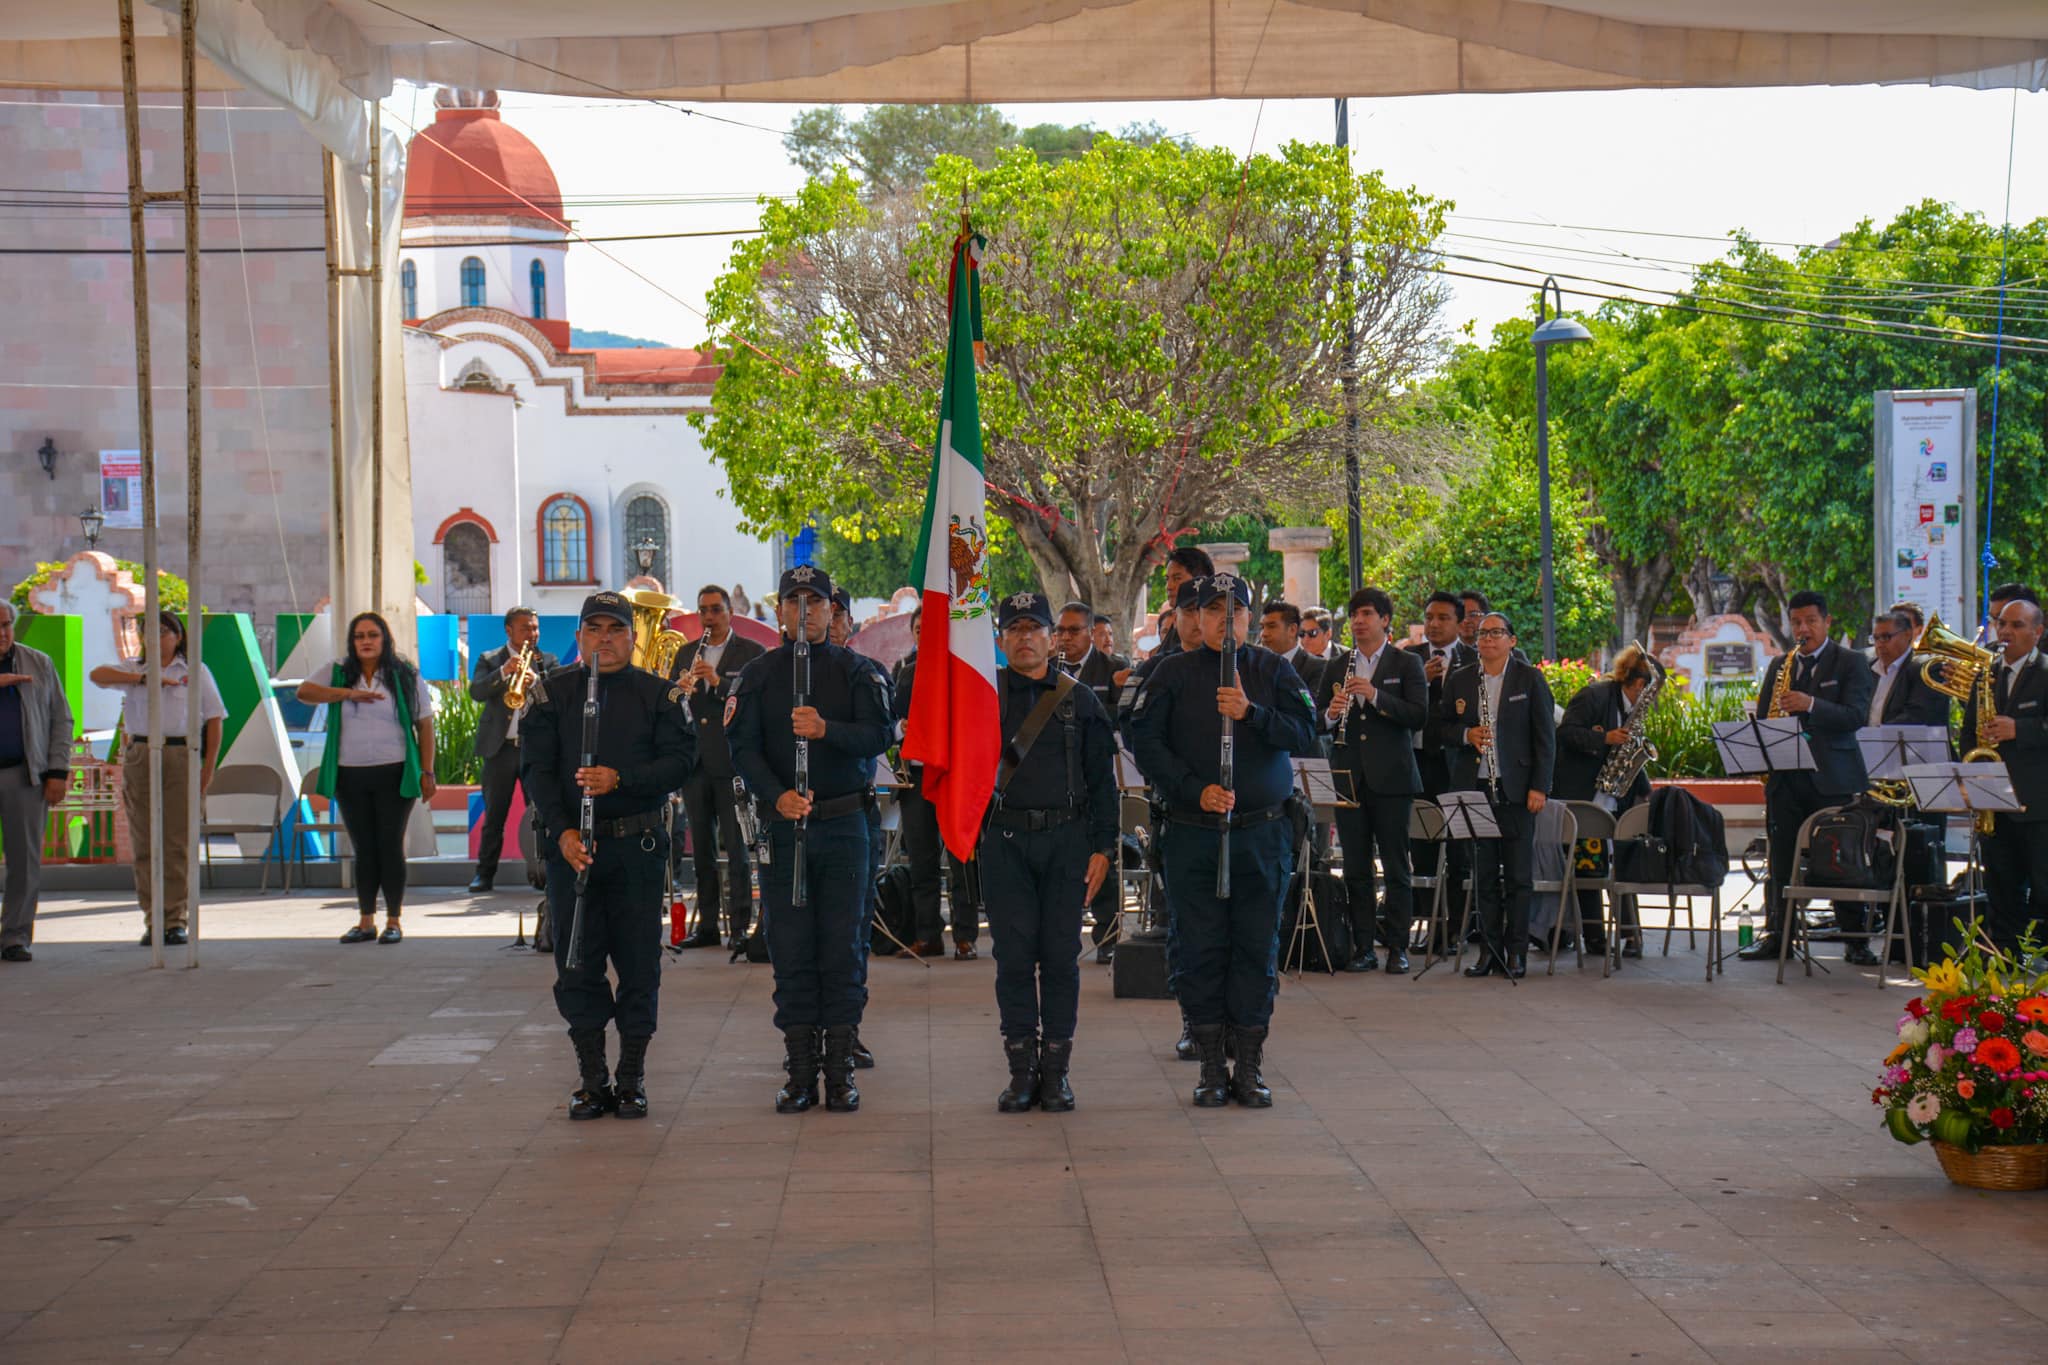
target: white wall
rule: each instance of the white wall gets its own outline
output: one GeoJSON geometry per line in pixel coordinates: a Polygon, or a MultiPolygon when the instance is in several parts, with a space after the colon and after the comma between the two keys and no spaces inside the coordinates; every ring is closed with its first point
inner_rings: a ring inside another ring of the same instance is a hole
{"type": "MultiPolygon", "coordinates": [[[[703,583],[742,584],[755,600],[775,588],[771,546],[740,531],[721,476],[683,412],[646,410],[708,405],[705,399],[663,394],[611,399],[586,392],[581,367],[548,366],[525,338],[503,327],[473,322],[462,331],[491,333],[495,340],[467,340],[444,348],[422,333],[408,335],[408,393],[413,426],[416,544],[431,577],[439,577],[440,552],[430,539],[442,520],[464,504],[489,518],[500,534],[493,558],[494,609],[502,611],[519,601],[545,612],[574,613],[590,585],[535,585],[540,565],[536,533],[537,510],[556,493],[577,494],[591,509],[592,574],[601,586],[618,587],[628,575],[621,520],[627,498],[640,489],[654,491],[669,509],[670,593],[687,598],[703,583]],[[517,396],[442,391],[473,362],[480,362],[517,396]],[[566,382],[537,384],[530,366],[539,367],[544,378],[566,382]]],[[[422,595],[439,609],[439,584],[431,582],[422,595]]]]}
{"type": "MultiPolygon", "coordinates": [[[[461,306],[460,266],[463,259],[474,255],[485,264],[485,306],[502,309],[520,317],[531,317],[530,264],[536,257],[547,269],[547,318],[567,319],[565,271],[566,246],[558,236],[515,245],[468,245],[432,246],[433,233],[412,228],[405,235],[400,262],[411,261],[417,271],[418,314],[422,318],[461,306]]],[[[523,235],[518,229],[461,228],[462,235],[502,237],[523,235]]]]}

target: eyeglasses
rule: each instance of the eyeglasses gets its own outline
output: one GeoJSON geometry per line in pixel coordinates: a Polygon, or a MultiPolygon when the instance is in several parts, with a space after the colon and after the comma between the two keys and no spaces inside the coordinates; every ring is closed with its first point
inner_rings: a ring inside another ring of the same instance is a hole
{"type": "Polygon", "coordinates": [[[1089,628],[1085,626],[1073,626],[1061,625],[1054,628],[1053,633],[1063,635],[1084,635],[1088,633],[1089,628]]]}
{"type": "Polygon", "coordinates": [[[1322,637],[1324,633],[1321,629],[1312,627],[1304,627],[1301,632],[1303,638],[1313,639],[1322,637]]]}
{"type": "Polygon", "coordinates": [[[1881,643],[1889,642],[1892,639],[1897,638],[1899,632],[1894,630],[1882,633],[1874,632],[1872,636],[1874,642],[1881,643]]]}
{"type": "Polygon", "coordinates": [[[1478,638],[1489,639],[1500,639],[1510,637],[1511,632],[1504,628],[1495,627],[1491,628],[1483,627],[1477,631],[1478,638]]]}

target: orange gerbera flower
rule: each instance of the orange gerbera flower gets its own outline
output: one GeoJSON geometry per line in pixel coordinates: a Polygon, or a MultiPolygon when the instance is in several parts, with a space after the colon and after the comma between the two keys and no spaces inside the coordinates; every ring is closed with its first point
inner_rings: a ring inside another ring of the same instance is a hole
{"type": "Polygon", "coordinates": [[[2002,1037],[1987,1039],[1980,1043],[1972,1058],[1978,1064],[2000,1073],[2013,1070],[2019,1066],[2021,1059],[2019,1049],[2010,1041],[2002,1037]]]}
{"type": "Polygon", "coordinates": [[[2039,1030],[2029,1030],[2022,1035],[2021,1042],[2029,1051],[2041,1056],[2048,1056],[2048,1035],[2039,1030]]]}
{"type": "Polygon", "coordinates": [[[2035,996],[2021,1000],[2013,1008],[2016,1015],[2030,1022],[2048,1024],[2048,996],[2035,996]]]}

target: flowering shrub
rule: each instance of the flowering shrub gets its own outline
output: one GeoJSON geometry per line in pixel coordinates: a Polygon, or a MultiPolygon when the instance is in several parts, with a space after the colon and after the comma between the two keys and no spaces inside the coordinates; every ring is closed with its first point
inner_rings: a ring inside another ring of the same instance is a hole
{"type": "Polygon", "coordinates": [[[1873,1102],[1884,1109],[1887,1129],[1900,1142],[1915,1143],[1930,1138],[1974,1151],[1983,1146],[2048,1143],[2048,1010],[2048,973],[2029,979],[2017,964],[2031,960],[2040,949],[2030,938],[2023,939],[2017,961],[1986,947],[1977,922],[1959,926],[1968,950],[1916,973],[1925,993],[1908,1001],[1898,1024],[1897,1044],[1885,1058],[1873,1102]]]}
{"type": "Polygon", "coordinates": [[[1600,676],[1592,659],[1559,659],[1542,661],[1539,666],[1552,693],[1554,703],[1559,706],[1567,705],[1572,697],[1600,676]]]}

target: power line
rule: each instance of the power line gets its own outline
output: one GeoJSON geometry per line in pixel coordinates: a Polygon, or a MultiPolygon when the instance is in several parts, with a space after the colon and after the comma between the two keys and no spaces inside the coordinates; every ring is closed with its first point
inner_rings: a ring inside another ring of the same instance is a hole
{"type": "MultiPolygon", "coordinates": [[[[574,241],[581,243],[687,239],[760,235],[761,227],[660,233],[573,237],[574,241]]],[[[0,247],[0,256],[66,256],[131,255],[131,247],[0,247]]],[[[442,242],[430,240],[403,246],[404,250],[443,249],[477,246],[553,246],[559,243],[507,237],[442,242]]],[[[324,252],[324,244],[200,248],[200,255],[275,254],[303,254],[324,252]]],[[[184,255],[183,246],[147,247],[146,255],[184,255]]]]}

